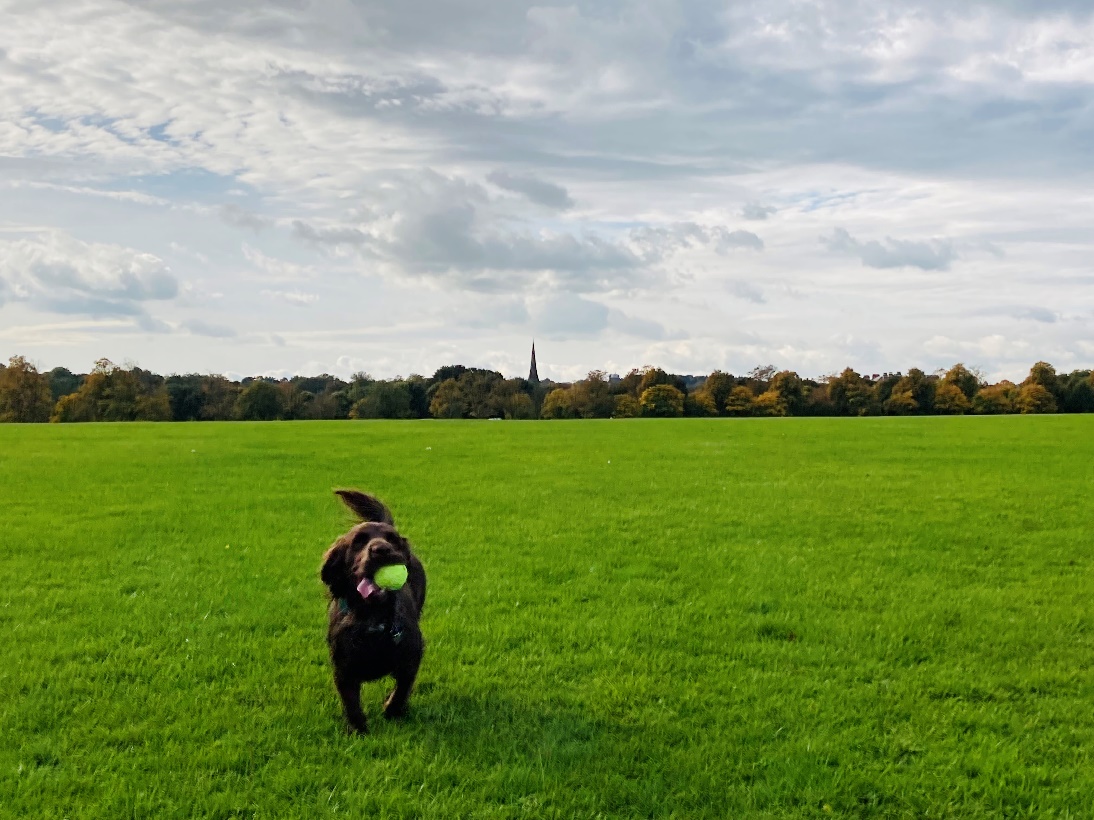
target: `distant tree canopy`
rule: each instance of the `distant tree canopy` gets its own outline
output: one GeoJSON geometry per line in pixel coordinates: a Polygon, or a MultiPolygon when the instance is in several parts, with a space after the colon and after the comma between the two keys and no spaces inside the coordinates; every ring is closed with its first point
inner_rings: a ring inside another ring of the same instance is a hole
{"type": "Polygon", "coordinates": [[[557,419],[659,417],[825,416],[1088,413],[1094,411],[1094,374],[1088,369],[1059,374],[1048,362],[1036,362],[1020,385],[1005,381],[989,385],[981,374],[961,363],[930,375],[915,367],[905,373],[861,374],[851,368],[819,380],[805,379],[794,372],[764,365],[738,376],[717,369],[705,377],[675,374],[647,365],[617,377],[596,369],[572,384],[509,378],[496,371],[453,364],[438,368],[430,378],[415,374],[383,380],[358,370],[347,381],[328,374],[287,379],[246,378],[236,382],[218,374],[174,374],[164,377],[135,366],[121,366],[100,358],[88,374],[76,374],[61,366],[44,373],[22,356],[12,356],[6,365],[0,364],[0,421],[17,422],[272,420],[279,419],[420,419],[424,418],[505,419],[557,419]]]}

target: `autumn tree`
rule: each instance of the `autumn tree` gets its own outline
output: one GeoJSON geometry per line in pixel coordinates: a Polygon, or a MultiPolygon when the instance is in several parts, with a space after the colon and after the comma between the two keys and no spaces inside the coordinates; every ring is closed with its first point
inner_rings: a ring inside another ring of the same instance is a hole
{"type": "Polygon", "coordinates": [[[756,399],[756,406],[760,412],[757,414],[783,416],[800,414],[804,404],[804,386],[800,377],[792,371],[781,371],[770,377],[767,390],[756,399]]]}
{"type": "Polygon", "coordinates": [[[607,376],[603,371],[595,370],[588,373],[585,379],[574,383],[570,389],[572,396],[572,404],[579,417],[586,418],[607,418],[611,416],[615,408],[615,402],[610,390],[607,376]]]}
{"type": "Polygon", "coordinates": [[[967,413],[971,408],[970,400],[955,382],[943,380],[936,387],[934,398],[934,407],[937,413],[948,415],[957,415],[967,413]]]}
{"type": "Polygon", "coordinates": [[[639,403],[643,416],[660,417],[679,417],[683,415],[685,393],[670,384],[658,383],[644,390],[639,398],[639,403]]]}
{"type": "Polygon", "coordinates": [[[1008,414],[1016,411],[1015,401],[1017,397],[1017,389],[1013,383],[1005,380],[997,384],[984,387],[978,391],[972,402],[974,412],[987,415],[1008,414]]]}
{"type": "Polygon", "coordinates": [[[627,393],[614,396],[614,406],[612,415],[616,418],[635,418],[641,416],[641,407],[639,404],[638,399],[627,393]]]}
{"type": "Polygon", "coordinates": [[[462,391],[456,378],[450,378],[441,382],[434,391],[429,407],[431,415],[436,418],[463,418],[465,414],[465,403],[462,391]]]}
{"type": "Polygon", "coordinates": [[[982,380],[978,374],[970,370],[962,363],[957,363],[947,371],[941,381],[955,385],[970,402],[982,386],[982,380]]]}
{"type": "Polygon", "coordinates": [[[739,385],[732,388],[725,402],[724,408],[728,416],[742,417],[753,415],[754,410],[755,398],[751,390],[745,386],[739,385]]]}
{"type": "Polygon", "coordinates": [[[1057,412],[1057,404],[1055,398],[1048,388],[1038,382],[1027,382],[1019,389],[1015,405],[1021,414],[1050,414],[1057,412]]]}
{"type": "Polygon", "coordinates": [[[12,356],[6,368],[0,369],[0,422],[17,422],[24,423],[48,421],[53,403],[48,377],[40,372],[22,356],[12,356]]]}

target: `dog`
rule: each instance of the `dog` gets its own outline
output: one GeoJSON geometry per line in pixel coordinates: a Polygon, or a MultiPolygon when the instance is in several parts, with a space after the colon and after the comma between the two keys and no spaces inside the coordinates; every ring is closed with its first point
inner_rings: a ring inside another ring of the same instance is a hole
{"type": "Polygon", "coordinates": [[[327,637],[335,684],[350,733],[367,734],[368,724],[360,702],[361,683],[392,675],[396,685],[384,704],[384,716],[390,719],[404,716],[425,649],[419,622],[426,595],[426,575],[422,564],[412,550],[410,543],[397,532],[391,511],[379,499],[356,490],[335,490],[336,494],[362,521],[336,540],[324,555],[320,576],[330,594],[327,637]],[[399,590],[382,589],[374,581],[375,574],[381,567],[403,563],[407,569],[407,580],[399,590]]]}

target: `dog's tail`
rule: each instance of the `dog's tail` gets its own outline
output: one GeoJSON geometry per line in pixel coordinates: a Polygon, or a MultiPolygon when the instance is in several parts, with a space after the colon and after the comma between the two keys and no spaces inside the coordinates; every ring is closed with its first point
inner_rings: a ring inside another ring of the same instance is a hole
{"type": "Polygon", "coordinates": [[[334,490],[347,507],[351,510],[364,522],[377,522],[394,526],[393,516],[389,509],[378,499],[372,496],[353,489],[334,490]]]}

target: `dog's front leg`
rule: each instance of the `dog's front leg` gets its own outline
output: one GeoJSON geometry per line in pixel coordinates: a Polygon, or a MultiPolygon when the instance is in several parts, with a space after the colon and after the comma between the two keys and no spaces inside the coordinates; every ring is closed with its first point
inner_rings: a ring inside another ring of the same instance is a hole
{"type": "Polygon", "coordinates": [[[384,716],[389,719],[401,717],[406,714],[408,702],[418,671],[422,657],[419,652],[405,661],[393,674],[396,684],[395,688],[385,702],[384,716]]]}
{"type": "Polygon", "coordinates": [[[336,687],[342,701],[344,714],[350,733],[368,734],[367,720],[361,708],[360,697],[361,682],[359,681],[336,675],[335,679],[336,687]]]}

